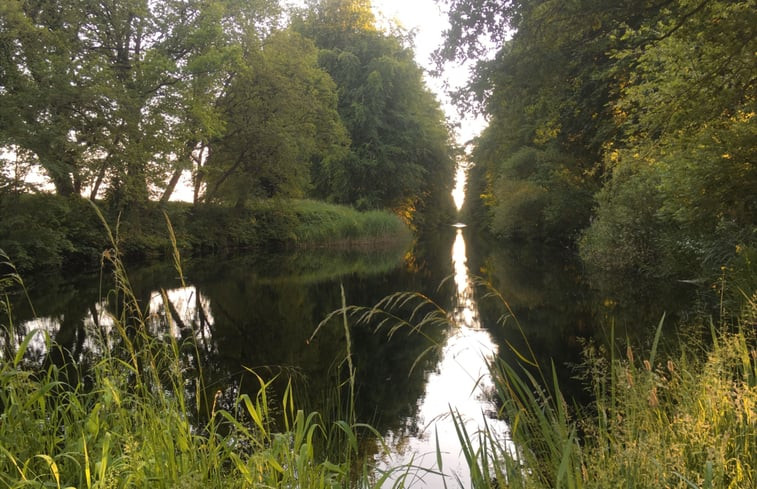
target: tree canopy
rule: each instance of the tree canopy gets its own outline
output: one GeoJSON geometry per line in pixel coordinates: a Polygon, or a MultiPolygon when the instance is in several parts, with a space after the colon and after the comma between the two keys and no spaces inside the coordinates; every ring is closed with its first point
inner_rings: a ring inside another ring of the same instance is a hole
{"type": "Polygon", "coordinates": [[[39,163],[55,185],[57,192],[64,195],[79,193],[87,186],[94,198],[107,181],[108,192],[119,205],[147,200],[152,191],[160,191],[167,173],[186,155],[192,139],[219,130],[212,99],[208,94],[219,87],[207,74],[220,71],[218,56],[225,43],[222,25],[226,7],[225,3],[171,0],[158,3],[141,0],[87,2],[83,1],[14,1],[3,3],[0,18],[3,24],[2,91],[0,100],[5,116],[0,124],[2,142],[23,149],[31,160],[39,163]]]}
{"type": "Polygon", "coordinates": [[[719,0],[599,1],[562,2],[553,0],[444,0],[450,7],[450,28],[439,54],[447,61],[476,58],[487,48],[497,53],[490,61],[478,61],[474,79],[460,98],[488,115],[491,123],[476,143],[473,181],[485,204],[488,225],[496,234],[511,238],[580,241],[584,258],[603,267],[635,269],[657,274],[680,273],[679,263],[723,264],[755,246],[757,223],[757,171],[755,167],[755,53],[757,49],[757,11],[754,0],[726,1],[719,0]]]}
{"type": "Polygon", "coordinates": [[[338,86],[338,110],[352,142],[348,153],[342,158],[322,162],[313,170],[316,195],[336,202],[353,204],[359,208],[389,207],[411,215],[417,207],[427,207],[432,200],[439,204],[442,194],[448,203],[442,207],[449,208],[454,162],[449,130],[438,102],[424,84],[422,71],[413,58],[413,53],[401,35],[385,33],[378,28],[368,2],[363,0],[323,0],[311,2],[294,26],[320,48],[319,63],[331,76],[338,86]]]}
{"type": "Polygon", "coordinates": [[[409,216],[448,190],[452,179],[453,154],[448,131],[437,101],[426,87],[405,35],[387,32],[377,26],[368,1],[314,1],[292,18],[276,0],[98,0],[11,0],[0,5],[0,147],[15,156],[15,168],[4,158],[3,181],[19,167],[39,166],[61,196],[87,194],[91,199],[104,197],[118,209],[133,209],[150,199],[169,200],[184,173],[191,172],[195,202],[224,202],[240,205],[253,198],[312,196],[365,208],[390,208],[409,216]]]}
{"type": "Polygon", "coordinates": [[[301,197],[309,187],[309,165],[314,158],[327,162],[344,154],[349,143],[348,137],[336,110],[336,87],[330,77],[317,66],[317,49],[311,42],[293,31],[282,31],[269,36],[258,49],[245,53],[245,61],[229,83],[226,92],[218,101],[227,130],[219,137],[210,141],[212,152],[207,160],[208,198],[234,199],[239,203],[251,196],[266,198],[281,195],[301,197]]]}

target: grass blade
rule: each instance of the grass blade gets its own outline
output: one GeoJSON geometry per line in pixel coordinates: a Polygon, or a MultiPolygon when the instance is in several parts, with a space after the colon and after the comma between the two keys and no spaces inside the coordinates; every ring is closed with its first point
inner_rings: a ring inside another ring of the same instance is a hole
{"type": "Polygon", "coordinates": [[[663,325],[665,318],[665,313],[663,313],[662,317],[659,322],[655,334],[650,355],[649,363],[654,369],[654,363],[656,356],[658,346],[661,335],[663,325]]]}

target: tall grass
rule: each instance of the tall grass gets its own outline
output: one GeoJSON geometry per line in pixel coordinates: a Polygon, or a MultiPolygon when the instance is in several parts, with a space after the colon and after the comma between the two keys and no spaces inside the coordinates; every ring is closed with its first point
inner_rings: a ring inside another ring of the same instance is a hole
{"type": "MultiPolygon", "coordinates": [[[[345,419],[356,418],[354,400],[356,396],[355,367],[352,360],[350,326],[366,327],[372,334],[385,336],[388,340],[398,336],[406,338],[413,336],[421,338],[423,347],[408,365],[408,377],[415,369],[422,370],[437,362],[443,345],[443,336],[450,326],[449,319],[450,315],[430,298],[418,292],[398,292],[385,297],[372,306],[347,305],[342,288],[342,307],[334,311],[321,321],[312,334],[309,341],[313,340],[323,328],[334,326],[337,321],[344,330],[346,346],[346,352],[341,364],[348,373],[348,378],[343,385],[350,394],[346,407],[345,419]]],[[[371,473],[364,473],[363,480],[370,480],[373,486],[399,488],[418,486],[427,474],[439,474],[435,468],[417,465],[412,458],[405,463],[376,468],[373,461],[367,464],[362,464],[359,468],[371,467],[371,473]]],[[[371,443],[378,444],[377,449],[388,455],[392,449],[385,444],[382,435],[369,426],[357,424],[367,429],[373,436],[371,443]]],[[[390,381],[392,388],[397,388],[397,382],[390,381]]]]}
{"type": "MultiPolygon", "coordinates": [[[[555,380],[550,389],[525,366],[536,359],[528,358],[523,365],[513,365],[497,359],[491,366],[501,406],[501,415],[509,421],[512,445],[485,429],[477,433],[468,433],[461,422],[457,422],[458,432],[471,472],[473,487],[526,488],[757,488],[757,299],[756,293],[747,299],[745,308],[734,324],[710,325],[711,341],[704,342],[683,334],[678,340],[676,350],[658,352],[663,320],[659,324],[651,350],[643,354],[628,347],[622,356],[593,345],[586,345],[582,375],[594,392],[595,404],[584,410],[570,409],[555,380]]],[[[555,367],[551,366],[544,377],[556,379],[555,367]]]]}
{"type": "MultiPolygon", "coordinates": [[[[35,369],[24,368],[22,361],[30,344],[44,343],[46,352],[57,348],[45,332],[33,331],[20,341],[7,342],[0,370],[0,487],[113,488],[129,487],[174,488],[215,488],[278,487],[319,488],[366,485],[368,469],[354,471],[360,427],[348,421],[329,422],[316,413],[307,414],[296,407],[292,386],[288,386],[279,400],[269,398],[272,379],[259,378],[258,396],[234,395],[230,406],[219,402],[224,394],[219,390],[213,398],[203,398],[202,379],[188,379],[183,356],[195,346],[171,336],[169,323],[163,336],[156,337],[147,326],[147,313],[131,291],[129,279],[120,257],[117,225],[114,233],[107,229],[112,248],[103,254],[103,261],[114,273],[117,286],[109,294],[117,306],[111,314],[112,330],[108,335],[102,331],[89,331],[103,355],[85,370],[76,365],[47,362],[35,369]],[[317,448],[331,444],[335,432],[349,441],[335,457],[317,448]],[[198,381],[194,393],[187,387],[198,381]]],[[[0,317],[3,327],[12,332],[12,310],[5,306],[0,317]]],[[[176,251],[177,269],[181,274],[179,255],[176,251]]]]}
{"type": "Polygon", "coordinates": [[[361,244],[372,244],[378,241],[410,241],[410,230],[399,217],[387,211],[372,211],[360,212],[349,207],[334,205],[322,202],[307,200],[296,200],[290,202],[291,209],[297,218],[298,223],[293,232],[297,243],[309,245],[316,245],[339,246],[361,244]]]}

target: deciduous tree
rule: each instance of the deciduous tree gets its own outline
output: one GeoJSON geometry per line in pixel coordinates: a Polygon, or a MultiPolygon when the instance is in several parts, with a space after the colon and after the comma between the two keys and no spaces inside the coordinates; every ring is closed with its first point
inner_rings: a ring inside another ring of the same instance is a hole
{"type": "Polygon", "coordinates": [[[423,82],[423,72],[415,62],[406,37],[385,32],[377,27],[369,2],[361,0],[324,0],[311,2],[295,26],[303,34],[313,39],[320,49],[320,63],[337,83],[339,98],[339,112],[353,142],[346,157],[319,165],[315,169],[316,195],[362,208],[392,208],[410,218],[419,207],[428,207],[431,195],[444,194],[451,207],[450,190],[454,165],[449,132],[438,103],[423,82]]]}
{"type": "Polygon", "coordinates": [[[206,200],[220,199],[242,204],[250,197],[267,198],[275,196],[303,196],[310,186],[310,164],[316,158],[322,165],[344,154],[349,141],[336,109],[336,90],[333,81],[318,65],[317,51],[312,42],[290,30],[283,30],[272,34],[256,44],[251,40],[241,63],[229,81],[218,103],[223,115],[224,133],[211,141],[207,168],[209,189],[206,200]]]}

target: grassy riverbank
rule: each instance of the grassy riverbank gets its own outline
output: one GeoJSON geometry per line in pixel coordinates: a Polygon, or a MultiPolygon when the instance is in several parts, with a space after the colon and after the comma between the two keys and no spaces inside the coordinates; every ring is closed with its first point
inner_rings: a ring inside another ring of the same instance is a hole
{"type": "Polygon", "coordinates": [[[157,333],[131,290],[125,270],[117,253],[106,257],[116,276],[117,289],[113,291],[114,313],[103,316],[100,327],[86,333],[96,356],[70,361],[67,353],[56,349],[47,333],[37,330],[16,338],[13,317],[5,292],[24,287],[19,274],[6,274],[0,281],[0,347],[0,487],[159,488],[344,487],[362,483],[368,474],[354,470],[358,456],[358,439],[368,427],[357,425],[348,413],[332,421],[318,413],[306,413],[296,408],[296,394],[290,384],[279,398],[270,398],[270,387],[276,378],[260,379],[258,396],[241,395],[232,386],[228,392],[205,384],[193,335],[176,335],[177,327],[167,313],[162,319],[157,333]]]}
{"type": "MultiPolygon", "coordinates": [[[[120,212],[101,206],[108,223],[116,223],[119,244],[125,260],[132,261],[171,256],[173,244],[166,231],[166,214],[173,225],[178,247],[184,256],[236,251],[290,247],[325,246],[347,247],[410,240],[410,231],[400,218],[386,211],[358,212],[352,208],[305,200],[266,200],[251,203],[244,208],[209,205],[194,206],[187,203],[170,203],[164,206],[152,203],[141,208],[120,212]]],[[[5,198],[0,204],[0,246],[22,272],[58,269],[94,269],[99,265],[102,252],[109,247],[107,235],[91,203],[82,198],[66,198],[45,194],[34,194],[5,198]]]]}
{"type": "Polygon", "coordinates": [[[522,356],[522,365],[510,365],[500,360],[493,364],[493,373],[502,415],[511,425],[511,444],[488,431],[481,434],[466,433],[458,422],[459,433],[472,474],[474,487],[538,489],[556,488],[613,488],[748,489],[757,485],[757,293],[752,293],[735,319],[717,325],[701,319],[679,326],[676,338],[661,338],[662,321],[650,346],[646,349],[628,347],[614,351],[592,344],[585,346],[585,362],[577,371],[595,398],[594,404],[577,410],[562,396],[556,381],[555,365],[537,370],[532,354],[522,356]]]}

